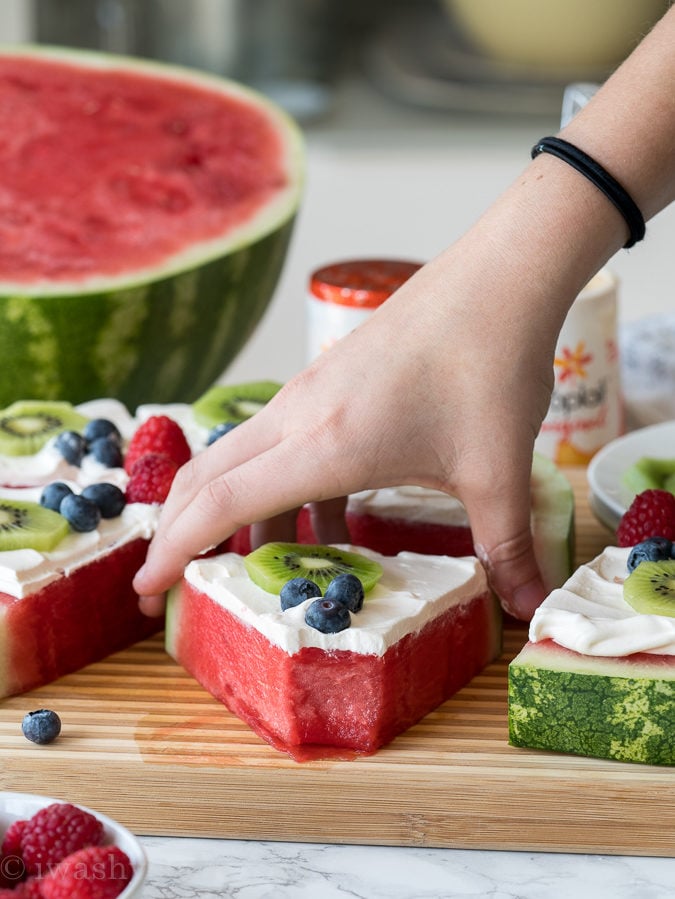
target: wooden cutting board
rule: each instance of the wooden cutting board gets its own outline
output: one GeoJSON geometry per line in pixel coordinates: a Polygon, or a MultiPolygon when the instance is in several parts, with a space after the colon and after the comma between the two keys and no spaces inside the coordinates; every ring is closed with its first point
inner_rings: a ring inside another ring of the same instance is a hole
{"type": "MultiPolygon", "coordinates": [[[[322,761],[299,764],[272,749],[214,700],[163,652],[161,638],[152,639],[42,689],[0,703],[0,789],[41,793],[88,805],[121,821],[137,833],[345,843],[675,856],[675,770],[574,757],[510,747],[507,742],[506,680],[508,662],[527,638],[524,626],[506,628],[504,655],[451,700],[376,755],[351,761],[322,761]],[[24,740],[19,727],[25,711],[43,707],[56,709],[64,720],[61,738],[49,747],[37,747],[24,740]]],[[[577,560],[587,561],[613,539],[588,511],[584,470],[567,470],[577,495],[577,560]]]]}

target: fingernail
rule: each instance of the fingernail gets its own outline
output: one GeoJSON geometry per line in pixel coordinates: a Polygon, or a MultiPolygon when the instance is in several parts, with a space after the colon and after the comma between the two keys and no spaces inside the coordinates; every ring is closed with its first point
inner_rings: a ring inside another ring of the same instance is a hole
{"type": "Polygon", "coordinates": [[[517,588],[512,594],[510,598],[502,600],[502,604],[507,612],[515,617],[525,621],[529,621],[537,608],[541,603],[545,597],[545,591],[540,581],[537,579],[517,588]]]}

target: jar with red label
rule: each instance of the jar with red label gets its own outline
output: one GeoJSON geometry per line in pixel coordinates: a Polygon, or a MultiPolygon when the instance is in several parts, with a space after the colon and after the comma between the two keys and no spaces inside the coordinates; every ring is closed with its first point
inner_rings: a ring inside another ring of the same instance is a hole
{"type": "Polygon", "coordinates": [[[349,333],[366,319],[413,274],[421,267],[421,263],[394,259],[355,259],[332,263],[317,270],[310,276],[307,306],[307,357],[310,362],[341,338],[349,333]]]}

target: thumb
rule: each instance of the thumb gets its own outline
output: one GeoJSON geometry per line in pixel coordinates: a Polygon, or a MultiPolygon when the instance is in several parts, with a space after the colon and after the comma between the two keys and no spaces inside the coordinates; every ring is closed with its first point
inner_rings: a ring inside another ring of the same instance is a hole
{"type": "Polygon", "coordinates": [[[529,471],[524,489],[518,489],[514,482],[497,495],[493,491],[488,503],[481,498],[474,499],[467,497],[464,501],[471,525],[476,554],[486,569],[490,583],[507,613],[520,620],[529,621],[547,594],[535,557],[531,529],[529,471]]]}

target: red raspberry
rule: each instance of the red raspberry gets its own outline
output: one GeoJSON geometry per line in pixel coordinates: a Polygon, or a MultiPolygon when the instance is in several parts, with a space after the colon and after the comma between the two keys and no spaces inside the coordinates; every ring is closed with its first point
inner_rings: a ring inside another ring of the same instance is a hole
{"type": "Polygon", "coordinates": [[[27,822],[26,820],[15,820],[6,831],[0,849],[1,856],[20,856],[21,852],[21,838],[27,822]]]}
{"type": "Polygon", "coordinates": [[[130,479],[126,488],[126,498],[128,503],[161,503],[165,501],[176,473],[179,467],[173,459],[163,453],[149,453],[137,460],[130,473],[130,479]]]}
{"type": "Polygon", "coordinates": [[[21,854],[28,874],[42,876],[69,855],[85,847],[101,845],[104,835],[103,824],[93,815],[68,803],[54,803],[37,812],[26,824],[21,837],[21,854]]]}
{"type": "Polygon", "coordinates": [[[42,878],[32,877],[18,885],[12,892],[13,899],[43,899],[43,894],[41,888],[42,878]]]}
{"type": "Polygon", "coordinates": [[[657,489],[649,489],[638,494],[622,517],[617,530],[617,541],[619,546],[624,547],[632,546],[651,537],[661,536],[675,542],[675,496],[668,491],[657,489]]]}
{"type": "Polygon", "coordinates": [[[41,887],[43,899],[113,899],[123,891],[133,876],[133,868],[127,855],[118,846],[97,846],[78,851],[70,855],[42,880],[41,887]]]}
{"type": "Polygon", "coordinates": [[[166,416],[159,415],[150,417],[137,430],[131,440],[127,449],[124,462],[125,469],[130,475],[136,462],[143,456],[150,453],[161,453],[170,457],[179,467],[190,459],[192,454],[189,445],[181,428],[174,420],[166,416]]]}

